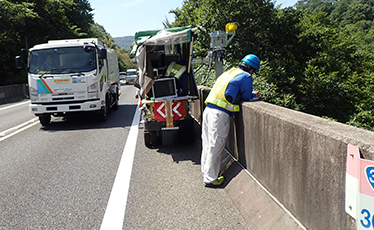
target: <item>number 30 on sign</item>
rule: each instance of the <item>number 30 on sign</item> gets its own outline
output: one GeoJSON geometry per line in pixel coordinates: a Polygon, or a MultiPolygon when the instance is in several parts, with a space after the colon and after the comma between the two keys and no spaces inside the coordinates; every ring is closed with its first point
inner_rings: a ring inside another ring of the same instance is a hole
{"type": "Polygon", "coordinates": [[[373,224],[374,220],[374,215],[372,215],[370,211],[366,209],[362,209],[361,212],[360,226],[361,226],[366,229],[371,227],[374,228],[373,224]]]}
{"type": "Polygon", "coordinates": [[[359,222],[357,225],[357,229],[374,229],[374,170],[373,161],[370,161],[361,159],[360,172],[361,176],[359,190],[359,208],[360,212],[359,217],[359,222]]]}

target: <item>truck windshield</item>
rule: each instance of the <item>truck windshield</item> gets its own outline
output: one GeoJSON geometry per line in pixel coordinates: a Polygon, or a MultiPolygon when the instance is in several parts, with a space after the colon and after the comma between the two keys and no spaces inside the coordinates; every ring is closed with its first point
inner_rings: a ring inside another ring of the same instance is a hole
{"type": "Polygon", "coordinates": [[[136,75],[137,74],[136,71],[127,71],[127,75],[136,75]]]}
{"type": "Polygon", "coordinates": [[[65,47],[63,48],[55,48],[51,49],[35,50],[30,52],[29,65],[29,72],[34,74],[53,73],[73,73],[78,72],[78,73],[91,71],[96,69],[96,52],[93,48],[91,52],[87,52],[81,47],[65,47]]]}

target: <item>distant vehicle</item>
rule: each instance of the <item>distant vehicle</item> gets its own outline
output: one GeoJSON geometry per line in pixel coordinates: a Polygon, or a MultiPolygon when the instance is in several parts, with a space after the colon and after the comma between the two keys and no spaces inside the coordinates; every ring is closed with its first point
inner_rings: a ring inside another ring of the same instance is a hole
{"type": "Polygon", "coordinates": [[[119,75],[120,80],[126,80],[126,72],[120,72],[119,75]]]}
{"type": "Polygon", "coordinates": [[[137,71],[136,69],[128,69],[126,73],[126,79],[125,77],[126,81],[125,79],[126,84],[132,83],[133,84],[134,84],[137,77],[138,76],[137,71]]]}
{"type": "Polygon", "coordinates": [[[122,85],[126,83],[126,72],[120,72],[119,74],[120,84],[122,85]]]}

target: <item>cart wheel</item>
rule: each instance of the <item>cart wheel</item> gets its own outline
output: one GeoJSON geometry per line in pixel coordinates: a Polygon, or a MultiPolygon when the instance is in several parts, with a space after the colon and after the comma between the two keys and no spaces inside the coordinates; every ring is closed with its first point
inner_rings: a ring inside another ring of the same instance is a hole
{"type": "Polygon", "coordinates": [[[144,131],[144,140],[146,147],[150,148],[154,148],[155,146],[159,145],[159,141],[160,142],[158,137],[157,136],[157,132],[155,131],[144,131]]]}
{"type": "Polygon", "coordinates": [[[195,140],[195,127],[193,122],[192,122],[188,125],[184,126],[180,133],[181,135],[181,141],[184,143],[193,143],[195,140]]]}

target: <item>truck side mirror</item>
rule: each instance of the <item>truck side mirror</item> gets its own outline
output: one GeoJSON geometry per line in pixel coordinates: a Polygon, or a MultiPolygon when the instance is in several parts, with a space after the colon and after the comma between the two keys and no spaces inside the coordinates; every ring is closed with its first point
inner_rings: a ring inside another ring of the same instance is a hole
{"type": "Polygon", "coordinates": [[[17,69],[22,69],[24,65],[24,64],[22,56],[16,56],[15,58],[15,62],[17,69]]]}
{"type": "Polygon", "coordinates": [[[107,50],[104,48],[99,48],[98,51],[99,56],[97,57],[100,59],[106,59],[107,57],[107,50]]]}

